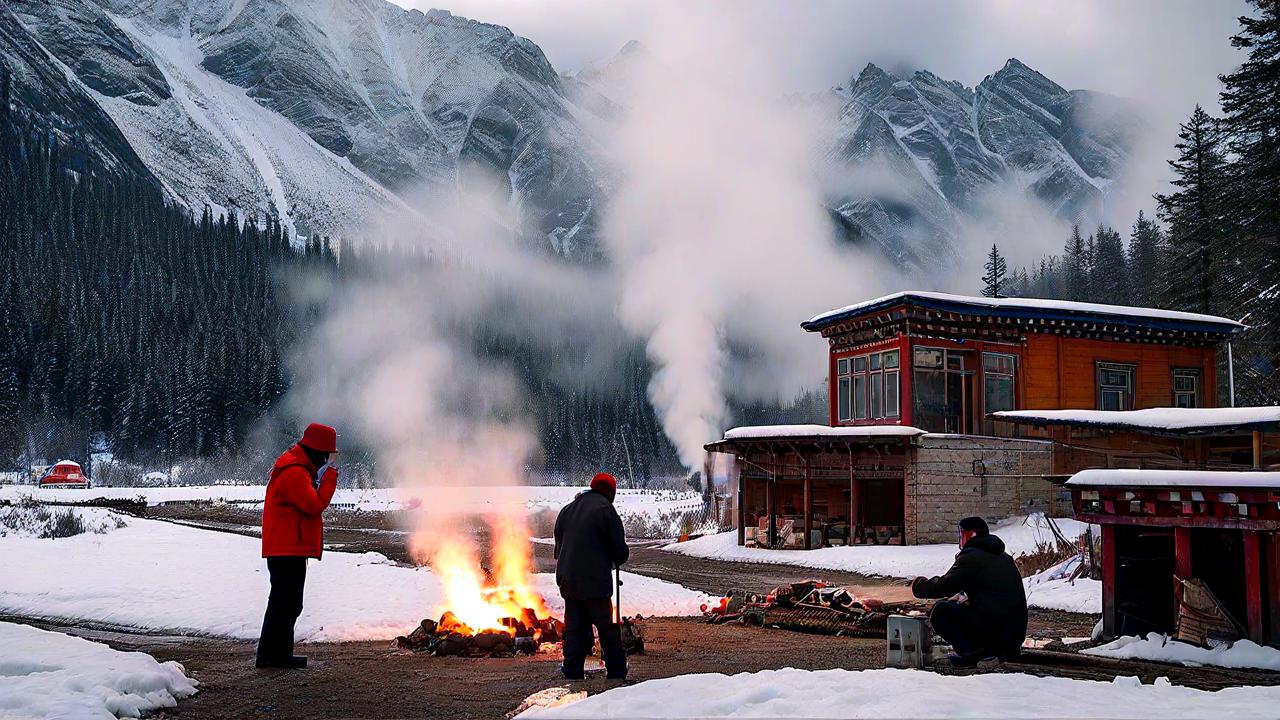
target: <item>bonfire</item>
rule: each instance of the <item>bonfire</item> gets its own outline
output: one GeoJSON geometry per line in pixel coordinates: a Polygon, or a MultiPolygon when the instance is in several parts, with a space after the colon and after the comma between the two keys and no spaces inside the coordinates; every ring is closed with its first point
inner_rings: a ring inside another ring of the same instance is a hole
{"type": "Polygon", "coordinates": [[[467,536],[453,531],[430,541],[416,535],[411,548],[414,556],[426,556],[442,587],[442,601],[437,609],[439,620],[425,619],[409,635],[396,637],[397,648],[436,655],[456,655],[502,657],[517,653],[534,654],[546,643],[560,642],[562,623],[551,616],[544,599],[532,586],[532,553],[527,529],[521,520],[504,516],[489,519],[491,534],[490,573],[481,566],[474,542],[467,536]]]}

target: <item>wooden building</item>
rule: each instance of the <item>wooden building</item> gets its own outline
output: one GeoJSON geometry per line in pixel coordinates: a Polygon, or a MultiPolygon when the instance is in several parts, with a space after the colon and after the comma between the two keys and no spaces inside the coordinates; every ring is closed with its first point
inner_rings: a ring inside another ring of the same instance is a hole
{"type": "Polygon", "coordinates": [[[831,426],[901,424],[933,432],[973,434],[1007,434],[1010,430],[988,416],[1002,410],[1072,408],[1122,410],[1156,407],[1213,407],[1217,405],[1216,353],[1243,325],[1221,317],[1152,309],[1024,298],[980,298],[928,292],[901,292],[818,315],[801,326],[828,339],[831,426]]]}
{"type": "Polygon", "coordinates": [[[1052,475],[1063,480],[1081,470],[1099,468],[1241,470],[1280,469],[1280,407],[1194,408],[1157,408],[1127,411],[1069,410],[1019,410],[994,413],[996,420],[1053,440],[1054,448],[1052,475]]]}
{"type": "Polygon", "coordinates": [[[1174,633],[1186,580],[1202,581],[1238,630],[1239,634],[1261,644],[1280,646],[1280,472],[1096,469],[1079,472],[1066,482],[1077,518],[1101,526],[1103,614],[1104,635],[1108,638],[1152,632],[1174,633]]]}
{"type": "Polygon", "coordinates": [[[980,514],[990,522],[1031,511],[1065,512],[1068,496],[1045,478],[1054,474],[1052,446],[1047,431],[1033,429],[1017,438],[1015,424],[991,413],[1020,409],[1100,408],[1117,411],[1156,406],[1211,407],[1217,404],[1216,352],[1242,325],[1220,317],[1148,309],[1032,299],[970,297],[928,292],[902,292],[818,315],[801,325],[828,340],[829,425],[737,427],[705,449],[733,455],[737,481],[731,488],[741,544],[805,548],[851,543],[918,543],[951,541],[960,518],[980,514]]]}

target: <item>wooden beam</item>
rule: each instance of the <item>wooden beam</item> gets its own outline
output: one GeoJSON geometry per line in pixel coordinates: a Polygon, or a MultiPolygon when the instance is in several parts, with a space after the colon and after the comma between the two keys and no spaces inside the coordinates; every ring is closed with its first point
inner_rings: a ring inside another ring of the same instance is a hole
{"type": "Polygon", "coordinates": [[[1262,467],[1262,433],[1259,431],[1252,431],[1252,452],[1253,466],[1256,470],[1262,467]]]}
{"type": "Polygon", "coordinates": [[[846,540],[847,545],[852,544],[859,524],[858,517],[858,512],[859,502],[856,475],[856,466],[853,456],[852,447],[849,450],[849,475],[850,489],[849,524],[848,536],[846,540]]]}
{"type": "Polygon", "coordinates": [[[1244,563],[1247,630],[1249,639],[1262,645],[1265,641],[1263,623],[1263,596],[1261,578],[1261,542],[1260,533],[1255,530],[1244,530],[1244,563]]]}
{"type": "Polygon", "coordinates": [[[1106,640],[1115,639],[1117,631],[1115,597],[1116,572],[1115,527],[1108,525],[1101,525],[1101,532],[1103,635],[1106,640]]]}
{"type": "Polygon", "coordinates": [[[740,546],[745,546],[745,516],[744,496],[745,498],[744,485],[746,479],[740,464],[735,463],[734,470],[737,477],[736,481],[737,489],[736,500],[737,504],[736,513],[738,531],[737,544],[740,546]]]}
{"type": "Polygon", "coordinates": [[[767,536],[769,547],[773,547],[777,545],[776,528],[776,479],[779,467],[776,452],[771,452],[772,462],[768,477],[767,498],[768,529],[767,536]]]}

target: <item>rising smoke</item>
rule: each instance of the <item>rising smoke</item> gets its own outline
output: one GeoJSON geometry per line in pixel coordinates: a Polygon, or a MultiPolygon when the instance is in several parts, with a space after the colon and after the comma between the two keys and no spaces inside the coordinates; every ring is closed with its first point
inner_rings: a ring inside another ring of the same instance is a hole
{"type": "Polygon", "coordinates": [[[729,15],[710,12],[706,6],[665,4],[651,6],[660,17],[655,35],[644,43],[663,62],[640,64],[631,74],[626,112],[606,144],[622,178],[611,199],[602,230],[619,288],[619,315],[624,326],[643,340],[657,368],[649,395],[686,468],[700,468],[705,443],[718,437],[727,421],[728,397],[782,403],[823,380],[823,353],[804,338],[798,324],[816,311],[874,293],[881,285],[868,260],[835,248],[816,177],[818,131],[808,107],[787,100],[783,81],[772,73],[772,60],[729,15]],[[730,348],[738,344],[754,349],[749,357],[733,357],[730,348]]]}

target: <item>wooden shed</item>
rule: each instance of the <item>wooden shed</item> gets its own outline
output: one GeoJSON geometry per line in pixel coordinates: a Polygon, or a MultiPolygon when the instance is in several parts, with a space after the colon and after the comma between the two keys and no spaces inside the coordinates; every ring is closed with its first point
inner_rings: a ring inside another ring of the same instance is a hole
{"type": "Polygon", "coordinates": [[[1096,469],[1079,472],[1066,482],[1077,518],[1101,526],[1103,614],[1104,635],[1108,638],[1157,632],[1171,633],[1176,629],[1185,580],[1202,580],[1243,636],[1261,644],[1280,646],[1280,473],[1182,470],[1096,469]]]}

